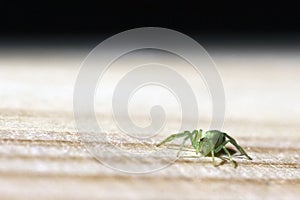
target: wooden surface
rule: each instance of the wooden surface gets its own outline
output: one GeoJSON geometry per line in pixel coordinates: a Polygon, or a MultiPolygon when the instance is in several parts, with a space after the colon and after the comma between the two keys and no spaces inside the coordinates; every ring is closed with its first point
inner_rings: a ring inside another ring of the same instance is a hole
{"type": "MultiPolygon", "coordinates": [[[[230,52],[216,51],[210,52],[216,63],[223,80],[227,100],[226,115],[223,130],[234,136],[252,157],[253,161],[235,157],[239,165],[235,170],[227,163],[217,167],[212,166],[210,158],[181,158],[168,167],[153,173],[138,175],[122,173],[111,169],[101,164],[89,154],[83,144],[79,142],[72,111],[72,97],[73,87],[79,68],[80,63],[87,51],[66,53],[51,51],[44,55],[34,51],[29,53],[2,54],[0,58],[0,199],[151,199],[252,199],[298,199],[300,195],[300,93],[300,65],[299,52],[286,53],[282,52],[261,53],[245,52],[230,52]]],[[[149,164],[159,161],[159,158],[149,158],[149,164]]],[[[115,162],[128,164],[119,157],[115,162]]],[[[171,133],[167,133],[158,137],[161,139],[171,133]]]]}

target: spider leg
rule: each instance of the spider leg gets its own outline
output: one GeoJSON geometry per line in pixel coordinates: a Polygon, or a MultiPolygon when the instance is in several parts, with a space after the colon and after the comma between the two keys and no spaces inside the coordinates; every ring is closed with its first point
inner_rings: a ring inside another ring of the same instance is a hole
{"type": "Polygon", "coordinates": [[[233,160],[231,155],[229,151],[227,150],[225,146],[222,147],[228,156],[233,167],[236,168],[237,167],[237,163],[233,160]]]}
{"type": "Polygon", "coordinates": [[[193,141],[196,143],[198,143],[202,137],[202,129],[198,130],[200,131],[194,130],[193,132],[194,136],[193,141]]]}
{"type": "Polygon", "coordinates": [[[177,157],[179,157],[180,153],[181,152],[183,147],[184,147],[185,142],[191,137],[189,136],[188,136],[185,138],[184,139],[177,154],[177,157]]]}
{"type": "Polygon", "coordinates": [[[194,130],[192,133],[187,131],[185,131],[189,133],[189,137],[192,145],[195,149],[195,139],[199,133],[198,132],[197,130],[194,130]]]}
{"type": "MultiPolygon", "coordinates": [[[[215,149],[211,151],[211,154],[214,165],[217,166],[215,165],[214,156],[215,158],[214,154],[217,153],[222,150],[229,141],[230,140],[227,140],[225,141],[215,149]]],[[[226,154],[230,157],[228,158],[231,158],[231,156],[228,150],[226,148],[227,152],[225,150],[226,154]]],[[[225,161],[224,158],[219,157],[223,162],[225,161]]],[[[230,161],[232,164],[232,160],[231,162],[232,158],[230,161]]]]}
{"type": "Polygon", "coordinates": [[[217,166],[215,162],[215,158],[214,151],[216,150],[212,149],[211,153],[212,161],[214,166],[217,166]]]}
{"type": "Polygon", "coordinates": [[[239,146],[235,140],[236,139],[234,139],[227,134],[224,135],[230,140],[228,141],[232,144],[238,149],[241,154],[246,156],[249,160],[253,160],[252,159],[245,151],[241,146],[239,146]]]}
{"type": "Polygon", "coordinates": [[[200,150],[200,143],[199,145],[200,140],[202,137],[202,129],[198,130],[200,131],[194,130],[192,133],[192,137],[194,138],[191,138],[191,141],[192,145],[196,151],[196,154],[199,154],[200,150]]]}
{"type": "Polygon", "coordinates": [[[164,144],[165,143],[169,142],[175,139],[176,138],[184,137],[185,136],[189,136],[189,138],[191,133],[187,131],[186,131],[182,133],[172,134],[172,135],[168,137],[164,140],[158,144],[156,146],[158,147],[164,144]]]}
{"type": "Polygon", "coordinates": [[[215,153],[218,153],[221,149],[222,151],[222,148],[230,141],[228,140],[225,141],[215,149],[215,153]]]}

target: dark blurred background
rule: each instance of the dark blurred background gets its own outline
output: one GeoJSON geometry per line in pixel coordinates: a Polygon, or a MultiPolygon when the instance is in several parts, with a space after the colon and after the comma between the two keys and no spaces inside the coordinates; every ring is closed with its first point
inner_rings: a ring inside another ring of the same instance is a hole
{"type": "Polygon", "coordinates": [[[85,1],[80,3],[75,1],[69,2],[42,1],[38,2],[22,1],[18,2],[14,1],[2,1],[0,14],[1,34],[15,35],[24,34],[79,34],[102,33],[110,33],[117,32],[131,28],[147,26],[159,26],[174,29],[181,31],[195,32],[202,31],[208,32],[237,33],[264,33],[269,32],[276,33],[300,31],[300,14],[297,6],[289,4],[277,4],[274,2],[271,4],[254,4],[243,2],[239,4],[226,2],[222,3],[215,2],[210,5],[199,3],[198,5],[187,2],[182,2],[164,3],[154,1],[150,1],[129,3],[119,3],[117,2],[109,4],[100,2],[94,3],[85,1]]]}
{"type": "Polygon", "coordinates": [[[300,32],[300,15],[297,4],[293,5],[285,2],[285,4],[272,2],[271,4],[261,2],[256,4],[247,2],[228,2],[192,3],[185,1],[179,3],[174,1],[166,3],[162,3],[158,1],[144,1],[128,3],[122,2],[118,2],[104,3],[100,1],[94,3],[85,1],[81,2],[72,1],[70,2],[41,1],[37,2],[33,1],[1,1],[0,20],[0,39],[2,43],[6,41],[27,40],[38,40],[42,38],[53,38],[60,43],[62,37],[64,42],[74,40],[74,38],[85,37],[95,38],[99,34],[104,38],[125,30],[138,27],[155,26],[169,28],[177,30],[189,35],[195,35],[200,34],[214,36],[218,40],[234,42],[238,38],[243,38],[250,43],[257,40],[251,40],[251,38],[264,38],[264,43],[281,42],[287,44],[293,45],[300,32]]]}

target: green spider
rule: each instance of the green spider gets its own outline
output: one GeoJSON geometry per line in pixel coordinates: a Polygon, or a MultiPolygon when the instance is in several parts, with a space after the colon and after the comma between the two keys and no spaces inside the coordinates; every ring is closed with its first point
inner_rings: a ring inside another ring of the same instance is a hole
{"type": "Polygon", "coordinates": [[[192,146],[195,150],[197,155],[198,154],[200,153],[205,156],[211,155],[213,164],[216,166],[215,161],[215,155],[223,149],[224,151],[227,155],[233,167],[237,167],[237,163],[233,160],[231,155],[227,148],[224,146],[229,142],[237,148],[237,150],[242,154],[240,155],[245,155],[249,160],[253,159],[246,153],[242,147],[238,145],[235,139],[234,139],[226,133],[216,130],[210,130],[206,132],[205,133],[203,137],[202,136],[202,129],[198,130],[194,130],[193,132],[185,131],[182,133],[174,134],[168,137],[157,145],[158,147],[177,138],[185,137],[184,138],[177,155],[178,157],[185,143],[188,139],[190,139],[192,146]]]}

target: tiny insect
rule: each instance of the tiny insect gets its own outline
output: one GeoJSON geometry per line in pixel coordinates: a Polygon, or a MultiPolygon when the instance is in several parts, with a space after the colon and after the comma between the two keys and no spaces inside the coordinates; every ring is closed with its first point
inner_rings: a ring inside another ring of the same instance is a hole
{"type": "Polygon", "coordinates": [[[184,138],[177,155],[179,158],[179,155],[183,148],[185,143],[188,139],[190,139],[192,147],[194,148],[197,155],[200,153],[204,156],[211,156],[213,164],[216,166],[215,159],[215,154],[219,153],[222,149],[226,153],[229,158],[230,162],[234,168],[237,167],[237,163],[233,160],[232,156],[229,151],[225,146],[228,142],[235,146],[240,153],[245,156],[250,160],[252,160],[252,159],[245,151],[242,147],[238,145],[235,139],[230,136],[226,133],[216,130],[210,130],[206,132],[205,133],[203,137],[202,136],[202,129],[198,130],[194,130],[193,132],[187,131],[185,131],[182,133],[173,134],[158,144],[157,145],[158,147],[177,138],[184,138]]]}

